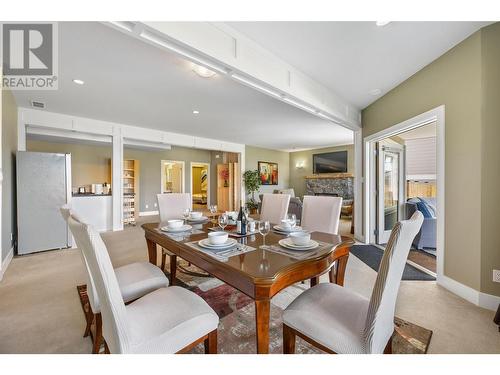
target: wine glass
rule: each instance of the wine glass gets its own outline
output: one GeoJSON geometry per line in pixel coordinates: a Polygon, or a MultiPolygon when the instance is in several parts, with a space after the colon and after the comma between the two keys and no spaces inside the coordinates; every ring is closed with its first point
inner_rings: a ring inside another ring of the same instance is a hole
{"type": "Polygon", "coordinates": [[[187,208],[183,210],[183,214],[185,221],[186,219],[186,222],[189,217],[191,212],[191,208],[187,208]]]}
{"type": "Polygon", "coordinates": [[[258,226],[259,233],[263,236],[263,246],[267,246],[265,244],[265,238],[270,231],[270,222],[268,221],[259,221],[258,226]]]}
{"type": "Polygon", "coordinates": [[[217,222],[216,215],[215,215],[217,211],[217,205],[210,205],[209,208],[209,210],[211,214],[211,222],[215,225],[217,222]]]}
{"type": "Polygon", "coordinates": [[[244,214],[248,221],[249,215],[249,210],[247,206],[245,204],[242,209],[244,214]]]}
{"type": "Polygon", "coordinates": [[[293,214],[288,214],[287,218],[292,228],[294,228],[296,225],[296,214],[295,214],[291,213],[293,214]]]}
{"type": "Polygon", "coordinates": [[[220,215],[218,219],[219,226],[221,227],[223,231],[228,224],[228,218],[227,214],[223,213],[225,214],[220,215]]]}

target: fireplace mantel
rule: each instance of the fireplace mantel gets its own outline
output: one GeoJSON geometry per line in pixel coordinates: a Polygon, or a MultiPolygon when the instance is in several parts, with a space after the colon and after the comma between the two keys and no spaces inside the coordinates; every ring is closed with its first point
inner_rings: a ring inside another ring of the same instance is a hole
{"type": "Polygon", "coordinates": [[[308,179],[334,179],[349,178],[353,178],[354,176],[353,174],[349,173],[334,173],[332,174],[318,174],[306,176],[303,178],[308,179]]]}

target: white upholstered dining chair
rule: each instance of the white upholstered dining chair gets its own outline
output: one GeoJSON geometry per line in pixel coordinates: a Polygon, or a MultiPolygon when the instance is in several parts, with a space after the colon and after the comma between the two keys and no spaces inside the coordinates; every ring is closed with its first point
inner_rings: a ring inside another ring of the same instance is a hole
{"type": "MultiPolygon", "coordinates": [[[[338,233],[343,198],[330,196],[304,196],[303,201],[301,224],[302,228],[311,232],[317,231],[337,235],[338,233]]],[[[334,282],[342,286],[343,282],[349,254],[337,260],[329,272],[329,276],[330,282],[334,282]]],[[[311,280],[311,285],[314,286],[319,282],[319,275],[311,280]]]]}
{"type": "MultiPolygon", "coordinates": [[[[181,219],[186,209],[192,209],[192,201],[191,194],[187,193],[164,193],[162,194],[157,194],[158,207],[159,211],[160,221],[163,222],[174,219],[181,219]]],[[[166,260],[166,256],[169,255],[170,261],[170,270],[171,284],[173,285],[175,281],[175,268],[177,265],[177,258],[175,254],[168,252],[168,249],[162,248],[162,255],[160,268],[164,271],[166,260]]]]}
{"type": "Polygon", "coordinates": [[[370,300],[347,289],[331,283],[322,283],[304,292],[291,303],[285,310],[283,314],[283,341],[284,353],[293,353],[295,349],[295,339],[297,335],[312,344],[327,352],[349,354],[374,353],[392,353],[392,337],[394,330],[394,315],[398,291],[408,255],[413,239],[419,231],[423,221],[423,215],[418,210],[409,220],[398,222],[394,227],[383,255],[374,287],[370,300]]]}
{"type": "Polygon", "coordinates": [[[323,232],[331,234],[338,234],[339,224],[342,205],[342,197],[324,196],[304,196],[303,201],[301,225],[305,230],[323,232]]]}
{"type": "Polygon", "coordinates": [[[106,341],[106,350],[111,353],[173,353],[184,352],[204,341],[206,353],[217,353],[217,329],[219,318],[203,299],[194,293],[179,287],[160,288],[142,297],[127,305],[124,304],[117,278],[104,243],[95,229],[91,226],[76,220],[70,215],[68,219],[68,224],[78,246],[83,252],[100,302],[103,325],[103,336],[106,341]]]}
{"type": "MultiPolygon", "coordinates": [[[[156,266],[148,262],[136,262],[114,269],[119,287],[124,303],[129,303],[155,290],[168,286],[168,280],[163,272],[156,266]]],[[[86,320],[87,322],[84,337],[89,336],[92,323],[95,322],[95,333],[93,337],[93,353],[97,354],[101,346],[103,340],[102,333],[101,306],[89,268],[88,263],[83,252],[75,238],[84,265],[86,270],[87,282],[87,292],[90,308],[86,313],[86,320]]],[[[60,209],[62,215],[67,222],[70,216],[77,222],[82,223],[81,219],[71,209],[67,204],[60,209]]]]}
{"type": "Polygon", "coordinates": [[[187,193],[165,193],[163,194],[157,194],[158,207],[160,219],[161,223],[162,222],[173,219],[178,219],[182,218],[185,210],[192,208],[191,194],[187,193]]]}
{"type": "Polygon", "coordinates": [[[286,194],[271,194],[267,193],[263,195],[261,207],[260,220],[263,221],[268,221],[275,224],[280,224],[282,219],[286,219],[289,204],[290,200],[290,195],[286,194]]]}

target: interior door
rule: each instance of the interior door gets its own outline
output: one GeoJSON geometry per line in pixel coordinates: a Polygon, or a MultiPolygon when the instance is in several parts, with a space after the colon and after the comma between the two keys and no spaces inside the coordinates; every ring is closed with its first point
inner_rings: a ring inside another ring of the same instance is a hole
{"type": "Polygon", "coordinates": [[[405,183],[405,150],[404,145],[397,144],[396,142],[387,142],[382,141],[377,143],[378,166],[377,171],[377,179],[378,183],[377,194],[377,225],[376,236],[378,245],[387,243],[392,229],[397,222],[404,219],[405,183]]]}

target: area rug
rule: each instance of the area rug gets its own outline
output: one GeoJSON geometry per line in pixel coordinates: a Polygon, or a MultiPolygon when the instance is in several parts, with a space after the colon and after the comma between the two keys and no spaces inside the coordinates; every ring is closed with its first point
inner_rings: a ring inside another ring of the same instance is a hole
{"type": "MultiPolygon", "coordinates": [[[[212,278],[208,278],[191,290],[203,298],[214,310],[218,315],[220,319],[218,330],[218,354],[251,354],[256,353],[255,318],[253,300],[230,286],[212,278]]],[[[395,333],[393,339],[393,354],[423,354],[427,352],[432,335],[432,331],[395,317],[395,333]]],[[[278,306],[280,294],[288,292],[284,290],[271,302],[270,327],[270,353],[282,354],[282,308],[278,306]]],[[[323,352],[297,337],[296,353],[307,354],[319,354],[323,352]]],[[[83,309],[88,308],[88,300],[85,284],[77,287],[79,296],[83,309]]],[[[190,353],[204,353],[203,345],[198,345],[190,353]]],[[[296,291],[301,290],[298,286],[291,295],[293,296],[296,291]]]]}
{"type": "MultiPolygon", "coordinates": [[[[350,253],[358,258],[374,270],[378,272],[379,267],[381,262],[384,251],[376,246],[370,245],[353,245],[351,248],[350,253]]],[[[436,278],[424,272],[423,272],[412,266],[408,264],[406,264],[403,274],[402,280],[434,281],[436,278]]]]}

